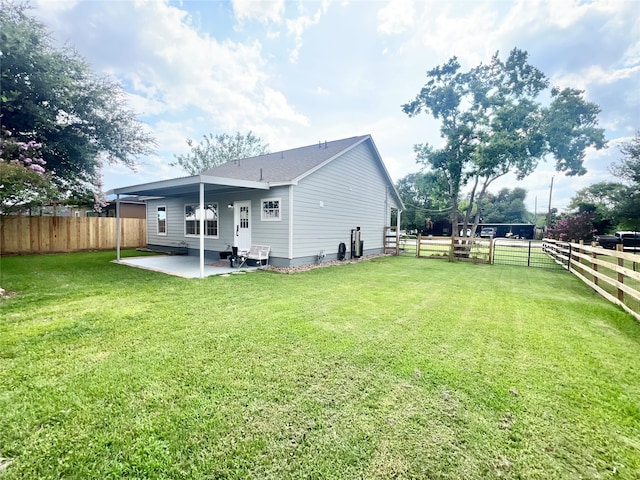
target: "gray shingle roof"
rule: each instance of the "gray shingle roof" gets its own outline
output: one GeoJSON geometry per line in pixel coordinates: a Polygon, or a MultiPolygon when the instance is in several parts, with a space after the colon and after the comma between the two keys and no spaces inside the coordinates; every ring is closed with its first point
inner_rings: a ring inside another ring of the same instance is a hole
{"type": "Polygon", "coordinates": [[[368,139],[370,135],[365,135],[316,144],[233,161],[217,166],[202,173],[202,175],[242,180],[259,181],[273,183],[288,183],[297,179],[343,152],[368,139]]]}

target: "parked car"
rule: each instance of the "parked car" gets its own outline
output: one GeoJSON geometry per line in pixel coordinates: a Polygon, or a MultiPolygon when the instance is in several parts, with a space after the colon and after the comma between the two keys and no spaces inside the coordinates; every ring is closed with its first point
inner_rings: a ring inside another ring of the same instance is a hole
{"type": "Polygon", "coordinates": [[[483,238],[492,238],[496,236],[497,229],[493,227],[483,227],[480,233],[480,237],[483,238]]]}
{"type": "Polygon", "coordinates": [[[605,235],[597,236],[596,239],[599,245],[607,249],[616,249],[618,244],[622,244],[624,248],[640,248],[640,232],[628,231],[619,231],[611,235],[605,235]]]}

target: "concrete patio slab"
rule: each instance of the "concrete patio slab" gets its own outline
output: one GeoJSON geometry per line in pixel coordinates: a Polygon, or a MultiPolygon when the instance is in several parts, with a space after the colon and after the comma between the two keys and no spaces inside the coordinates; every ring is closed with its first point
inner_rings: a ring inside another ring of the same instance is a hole
{"type": "MultiPolygon", "coordinates": [[[[113,262],[124,265],[158,272],[185,278],[200,278],[200,269],[199,258],[195,256],[176,256],[158,255],[156,256],[150,256],[123,258],[119,261],[113,262]]],[[[204,271],[204,277],[216,275],[225,275],[255,271],[259,267],[253,267],[231,268],[228,261],[213,262],[205,260],[204,271]]]]}

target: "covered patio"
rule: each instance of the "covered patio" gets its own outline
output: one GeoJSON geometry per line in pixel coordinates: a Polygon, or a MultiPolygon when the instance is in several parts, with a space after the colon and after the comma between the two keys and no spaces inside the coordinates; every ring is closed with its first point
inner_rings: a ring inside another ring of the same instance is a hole
{"type": "Polygon", "coordinates": [[[199,257],[193,256],[169,255],[154,255],[152,256],[147,256],[123,258],[114,262],[124,265],[158,272],[185,278],[202,278],[215,275],[223,275],[240,274],[257,270],[260,267],[244,266],[241,268],[231,268],[228,261],[219,261],[201,265],[199,257]]]}
{"type": "MultiPolygon", "coordinates": [[[[229,274],[238,271],[238,269],[218,267],[205,264],[205,238],[204,215],[199,218],[199,257],[180,256],[175,258],[167,257],[155,257],[157,260],[148,260],[152,257],[143,257],[136,260],[142,265],[135,265],[134,259],[121,259],[121,228],[120,195],[136,195],[145,200],[156,198],[179,197],[189,194],[198,195],[199,201],[199,210],[204,212],[205,192],[216,192],[220,193],[236,191],[243,189],[268,190],[270,186],[265,182],[244,180],[218,177],[200,174],[192,176],[160,181],[114,189],[106,193],[116,194],[116,262],[127,265],[140,267],[189,278],[202,278],[213,275],[229,274]],[[193,275],[194,269],[194,261],[197,273],[193,275]]],[[[250,271],[252,268],[243,268],[242,271],[250,271]]]]}

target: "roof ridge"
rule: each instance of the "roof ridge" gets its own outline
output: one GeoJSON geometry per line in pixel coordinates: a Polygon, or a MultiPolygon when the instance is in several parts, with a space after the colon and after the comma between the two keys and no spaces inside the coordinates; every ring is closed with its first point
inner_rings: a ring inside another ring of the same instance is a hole
{"type": "MultiPolygon", "coordinates": [[[[315,143],[312,144],[295,147],[262,154],[249,157],[243,157],[230,160],[222,164],[218,165],[219,166],[227,164],[231,162],[236,162],[239,160],[249,160],[261,157],[266,157],[266,156],[284,153],[296,150],[300,150],[308,148],[316,147],[315,143]]],[[[317,145],[320,147],[324,145],[335,144],[333,143],[342,142],[354,139],[361,139],[372,136],[369,133],[364,135],[360,135],[332,140],[319,141],[317,145]]]]}

